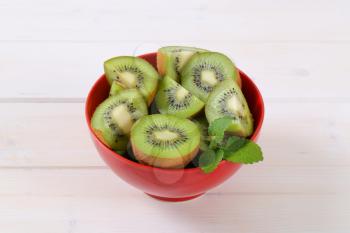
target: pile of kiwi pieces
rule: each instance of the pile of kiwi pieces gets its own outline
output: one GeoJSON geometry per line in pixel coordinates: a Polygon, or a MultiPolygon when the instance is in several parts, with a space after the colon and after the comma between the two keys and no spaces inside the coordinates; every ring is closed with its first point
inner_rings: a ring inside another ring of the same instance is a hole
{"type": "Polygon", "coordinates": [[[156,167],[169,169],[184,168],[195,158],[201,148],[205,148],[202,139],[207,136],[208,125],[216,119],[226,116],[232,117],[232,122],[227,132],[233,135],[244,137],[250,136],[253,131],[253,118],[241,89],[241,81],[238,70],[228,57],[220,53],[192,47],[169,46],[160,48],[157,53],[157,70],[149,63],[140,57],[123,56],[111,58],[104,63],[105,75],[111,87],[109,97],[96,108],[91,121],[92,128],[97,137],[108,147],[121,154],[140,163],[156,167]]]}

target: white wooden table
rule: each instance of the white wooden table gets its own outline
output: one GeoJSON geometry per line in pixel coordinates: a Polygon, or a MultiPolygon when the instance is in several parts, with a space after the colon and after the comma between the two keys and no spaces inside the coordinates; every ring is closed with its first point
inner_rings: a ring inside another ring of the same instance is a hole
{"type": "Polygon", "coordinates": [[[61,0],[0,0],[0,233],[57,233],[174,232],[305,233],[346,233],[350,232],[350,41],[350,1],[275,1],[269,0],[233,1],[229,0],[203,1],[166,1],[61,0]],[[252,77],[262,91],[266,106],[266,116],[260,142],[266,158],[262,164],[244,167],[227,182],[198,199],[181,203],[167,203],[154,200],[120,180],[105,165],[98,156],[89,137],[83,114],[84,102],[88,89],[102,72],[102,62],[111,56],[140,54],[153,51],[158,47],[173,44],[189,45],[220,51],[234,59],[237,65],[252,77]]]}

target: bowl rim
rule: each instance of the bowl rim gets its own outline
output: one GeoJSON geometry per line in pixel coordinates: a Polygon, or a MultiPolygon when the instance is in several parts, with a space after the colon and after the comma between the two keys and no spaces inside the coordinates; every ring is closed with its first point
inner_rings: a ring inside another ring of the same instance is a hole
{"type": "MultiPolygon", "coordinates": [[[[105,78],[105,74],[102,74],[94,83],[92,87],[89,91],[85,101],[85,117],[90,133],[94,138],[95,141],[106,150],[111,152],[115,158],[131,166],[136,167],[139,169],[143,169],[150,170],[148,169],[157,170],[163,172],[172,173],[176,173],[182,171],[185,173],[196,173],[202,170],[198,167],[192,168],[170,169],[160,168],[147,165],[132,161],[132,160],[128,159],[114,151],[103,143],[96,135],[91,126],[91,119],[88,114],[89,110],[88,107],[93,94],[96,91],[98,83],[105,78]]],[[[240,74],[243,74],[244,78],[248,80],[251,84],[257,95],[258,99],[261,103],[261,116],[260,120],[257,124],[251,137],[252,141],[256,139],[261,129],[264,120],[265,112],[265,108],[263,98],[258,88],[251,78],[238,68],[237,68],[240,74]]],[[[149,56],[153,56],[158,54],[154,52],[152,53],[148,53],[137,56],[143,58],[149,56]]],[[[227,163],[232,163],[225,160],[222,160],[219,164],[217,169],[227,163]]]]}

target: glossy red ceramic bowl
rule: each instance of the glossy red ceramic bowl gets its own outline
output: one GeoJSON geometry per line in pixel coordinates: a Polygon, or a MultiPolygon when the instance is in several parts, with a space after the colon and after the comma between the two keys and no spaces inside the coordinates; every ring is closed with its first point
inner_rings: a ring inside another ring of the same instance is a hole
{"type": "MultiPolygon", "coordinates": [[[[96,136],[92,130],[90,125],[90,121],[95,109],[102,101],[108,97],[110,87],[104,75],[99,78],[90,91],[87,98],[85,111],[87,123],[89,127],[92,139],[100,155],[107,164],[118,176],[131,185],[137,188],[151,196],[166,201],[182,201],[192,199],[201,195],[222,183],[234,174],[241,166],[240,164],[222,161],[216,170],[209,174],[205,174],[198,168],[178,169],[174,170],[157,168],[137,163],[130,160],[116,153],[103,144],[96,136]]],[[[262,97],[258,89],[252,81],[247,75],[240,71],[242,82],[242,89],[255,120],[255,130],[250,139],[256,141],[263,123],[264,113],[264,106],[262,97]]],[[[156,52],[139,56],[146,60],[156,67],[156,52]]]]}

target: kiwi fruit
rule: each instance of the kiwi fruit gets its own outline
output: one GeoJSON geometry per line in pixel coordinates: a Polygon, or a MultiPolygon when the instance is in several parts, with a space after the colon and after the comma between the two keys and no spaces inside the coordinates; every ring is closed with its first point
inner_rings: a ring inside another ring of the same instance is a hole
{"type": "Polygon", "coordinates": [[[196,155],[199,149],[200,137],[200,133],[198,128],[195,123],[187,119],[178,117],[171,115],[155,114],[153,115],[148,115],[141,118],[134,124],[131,130],[130,141],[131,141],[132,149],[136,159],[141,163],[156,167],[173,169],[178,168],[184,168],[196,155]]]}
{"type": "Polygon", "coordinates": [[[209,96],[205,108],[205,113],[209,123],[213,122],[215,119],[220,118],[226,116],[232,117],[232,122],[227,131],[228,133],[239,136],[246,137],[250,136],[253,131],[253,118],[248,105],[244,96],[241,90],[236,82],[231,79],[227,79],[217,85],[216,86],[209,96]]]}
{"type": "Polygon", "coordinates": [[[156,96],[155,101],[157,107],[160,113],[165,114],[169,114],[181,117],[186,118],[190,117],[198,113],[204,107],[204,103],[199,99],[188,91],[175,81],[168,76],[165,76],[162,80],[160,84],[158,92],[156,96]]]}
{"type": "Polygon", "coordinates": [[[139,90],[146,100],[148,106],[152,101],[155,95],[158,85],[159,75],[153,66],[145,60],[137,57],[125,56],[121,56],[112,58],[104,62],[104,69],[106,77],[111,86],[114,80],[115,81],[123,86],[127,89],[131,88],[135,88],[139,90]]]}
{"type": "Polygon", "coordinates": [[[208,130],[209,124],[205,116],[203,117],[197,117],[191,120],[197,125],[197,126],[200,132],[201,137],[200,146],[200,150],[203,151],[207,150],[209,145],[208,144],[208,130]]]}
{"type": "Polygon", "coordinates": [[[118,151],[125,151],[129,138],[130,130],[134,122],[141,117],[148,114],[146,102],[138,90],[134,89],[121,90],[117,95],[109,97],[100,104],[96,109],[91,120],[91,126],[97,137],[106,145],[112,149],[118,151]]]}
{"type": "Polygon", "coordinates": [[[168,47],[163,47],[158,50],[157,55],[157,67],[158,71],[162,77],[163,76],[166,75],[173,79],[177,81],[179,80],[180,72],[185,63],[188,61],[193,54],[208,51],[203,49],[191,47],[177,46],[166,46],[168,47]]]}
{"type": "Polygon", "coordinates": [[[113,96],[118,94],[121,91],[125,89],[125,86],[123,84],[116,81],[113,81],[110,89],[109,96],[113,96]]]}
{"type": "Polygon", "coordinates": [[[226,79],[231,79],[235,81],[239,78],[237,76],[238,72],[236,70],[235,66],[230,59],[226,56],[220,53],[214,52],[204,52],[202,53],[198,53],[193,55],[185,65],[181,72],[181,83],[183,87],[190,91],[204,102],[207,100],[209,95],[212,91],[215,86],[226,79]]]}

